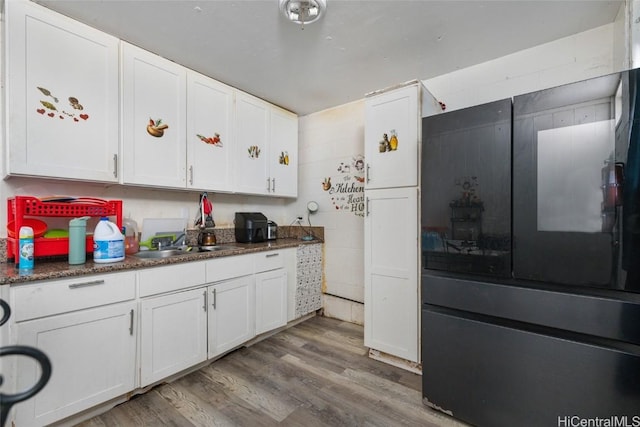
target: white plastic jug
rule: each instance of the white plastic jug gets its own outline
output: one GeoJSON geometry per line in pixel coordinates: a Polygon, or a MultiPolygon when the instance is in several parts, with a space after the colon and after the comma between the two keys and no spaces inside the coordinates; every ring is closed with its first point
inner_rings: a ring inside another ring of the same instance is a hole
{"type": "Polygon", "coordinates": [[[102,217],[96,226],[93,237],[94,241],[93,261],[96,263],[107,263],[121,261],[125,259],[124,237],[117,225],[109,221],[107,217],[102,217]]]}

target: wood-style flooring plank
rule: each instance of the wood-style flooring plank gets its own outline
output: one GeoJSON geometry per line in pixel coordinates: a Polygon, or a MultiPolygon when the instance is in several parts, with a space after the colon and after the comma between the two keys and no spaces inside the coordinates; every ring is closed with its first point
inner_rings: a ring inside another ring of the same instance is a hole
{"type": "Polygon", "coordinates": [[[200,369],[170,383],[161,385],[79,425],[83,427],[176,426],[184,427],[235,426],[267,427],[284,426],[322,427],[327,426],[374,426],[387,427],[402,426],[451,427],[464,425],[424,406],[421,397],[421,377],[411,372],[368,358],[368,349],[364,347],[362,326],[324,317],[314,317],[248,347],[236,350],[200,369]]]}
{"type": "Polygon", "coordinates": [[[274,390],[264,386],[257,381],[251,381],[243,375],[246,371],[234,368],[229,362],[220,366],[213,364],[203,368],[202,372],[207,376],[216,384],[224,389],[227,393],[235,395],[262,412],[276,421],[281,421],[296,409],[297,405],[292,404],[280,398],[274,390]]]}

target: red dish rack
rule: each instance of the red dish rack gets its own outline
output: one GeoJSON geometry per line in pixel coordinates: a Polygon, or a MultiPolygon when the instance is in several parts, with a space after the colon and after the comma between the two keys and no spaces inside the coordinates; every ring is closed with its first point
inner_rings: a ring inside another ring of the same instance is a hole
{"type": "MultiPolygon", "coordinates": [[[[20,258],[16,256],[19,250],[19,232],[25,217],[80,217],[84,216],[97,217],[115,217],[115,221],[118,227],[122,228],[122,200],[106,200],[94,198],[65,198],[45,200],[30,196],[16,196],[7,200],[7,220],[9,224],[13,223],[11,229],[13,236],[7,237],[7,260],[13,259],[17,265],[20,258]]],[[[53,238],[35,237],[34,242],[34,254],[35,258],[64,255],[68,255],[69,238],[53,238]]],[[[93,235],[87,235],[86,242],[86,252],[93,252],[93,235]]]]}

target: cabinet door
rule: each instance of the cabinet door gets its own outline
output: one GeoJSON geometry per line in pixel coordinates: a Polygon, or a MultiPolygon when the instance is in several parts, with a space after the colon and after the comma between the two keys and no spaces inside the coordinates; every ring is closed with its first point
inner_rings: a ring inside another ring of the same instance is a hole
{"type": "Polygon", "coordinates": [[[187,75],[187,152],[188,174],[187,188],[214,191],[231,191],[231,172],[232,152],[235,141],[233,133],[233,112],[234,90],[230,87],[195,72],[189,71],[187,75]]]}
{"type": "Polygon", "coordinates": [[[414,85],[373,96],[365,100],[365,146],[366,172],[365,189],[413,186],[418,186],[419,146],[420,142],[418,129],[420,124],[419,109],[419,85],[414,85]]]}
{"type": "Polygon", "coordinates": [[[418,363],[419,353],[419,291],[418,272],[419,268],[418,249],[418,188],[409,188],[374,190],[366,191],[365,242],[365,346],[418,363]]]}
{"type": "Polygon", "coordinates": [[[297,197],[298,145],[298,117],[294,114],[272,106],[270,116],[269,163],[269,174],[271,182],[270,193],[278,196],[297,197]]]}
{"type": "Polygon", "coordinates": [[[203,361],[207,359],[207,333],[206,288],[196,289],[152,298],[148,298],[141,301],[141,325],[140,329],[141,341],[141,355],[140,360],[141,386],[143,387],[160,380],[203,361]]]}
{"type": "Polygon", "coordinates": [[[27,1],[7,1],[6,6],[7,109],[8,147],[8,173],[13,174],[111,182],[117,181],[117,162],[119,138],[118,100],[119,95],[118,72],[118,39],[27,1]]]}
{"type": "Polygon", "coordinates": [[[256,300],[256,335],[265,332],[278,328],[287,324],[287,272],[283,269],[255,274],[256,300]]]}
{"type": "Polygon", "coordinates": [[[236,126],[237,144],[234,151],[235,174],[234,179],[236,191],[241,193],[258,194],[268,194],[271,187],[268,172],[268,146],[269,104],[259,99],[239,91],[236,96],[236,126]]]}
{"type": "Polygon", "coordinates": [[[123,151],[123,178],[125,184],[137,184],[173,188],[184,188],[186,184],[186,147],[185,140],[186,100],[186,68],[130,44],[122,42],[122,72],[123,96],[122,101],[123,151]]]}
{"type": "MultiPolygon", "coordinates": [[[[41,350],[49,357],[52,367],[52,374],[49,382],[36,396],[15,406],[16,416],[15,424],[21,426],[46,425],[131,391],[135,388],[136,345],[135,302],[129,302],[18,323],[16,327],[18,344],[32,346],[41,350]]],[[[18,362],[18,389],[25,390],[35,384],[40,374],[39,366],[31,358],[21,357],[18,362]]]]}
{"type": "Polygon", "coordinates": [[[218,283],[208,287],[209,321],[208,329],[209,345],[208,357],[212,358],[234,348],[251,339],[255,336],[255,291],[253,275],[238,278],[218,283]]]}

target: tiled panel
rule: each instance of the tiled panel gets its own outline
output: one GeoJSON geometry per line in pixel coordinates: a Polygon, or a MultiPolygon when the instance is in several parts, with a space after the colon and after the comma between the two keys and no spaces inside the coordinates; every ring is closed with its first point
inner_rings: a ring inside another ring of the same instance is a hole
{"type": "Polygon", "coordinates": [[[295,299],[296,303],[295,312],[295,317],[298,318],[321,308],[322,304],[322,244],[314,244],[312,245],[300,245],[297,250],[297,282],[295,299]]]}

